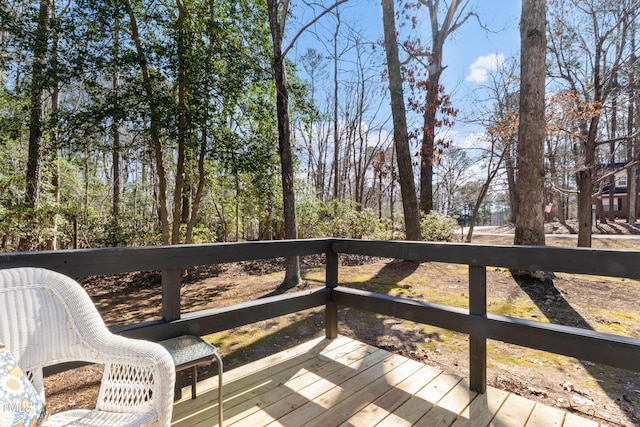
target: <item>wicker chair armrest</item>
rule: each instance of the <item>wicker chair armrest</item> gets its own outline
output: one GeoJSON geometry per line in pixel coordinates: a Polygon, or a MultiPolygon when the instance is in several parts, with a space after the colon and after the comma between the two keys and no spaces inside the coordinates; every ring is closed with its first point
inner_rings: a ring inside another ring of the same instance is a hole
{"type": "Polygon", "coordinates": [[[94,342],[92,347],[99,353],[99,359],[94,361],[105,365],[96,409],[113,412],[130,412],[138,413],[152,411],[157,413],[161,425],[169,426],[174,393],[175,371],[173,361],[170,355],[163,347],[156,343],[122,337],[109,333],[94,342]]]}

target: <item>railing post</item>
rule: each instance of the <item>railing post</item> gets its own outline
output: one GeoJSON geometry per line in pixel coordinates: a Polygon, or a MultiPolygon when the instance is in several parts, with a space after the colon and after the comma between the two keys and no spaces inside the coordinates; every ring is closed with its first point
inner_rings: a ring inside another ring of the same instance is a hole
{"type": "MultiPolygon", "coordinates": [[[[336,303],[331,300],[327,302],[325,310],[325,326],[326,338],[331,339],[336,339],[338,332],[338,308],[336,303]]],[[[338,254],[331,250],[326,251],[326,287],[332,290],[338,285],[338,254]]]]}
{"type": "Polygon", "coordinates": [[[166,321],[171,321],[180,319],[181,313],[181,299],[180,295],[181,281],[181,269],[167,269],[162,271],[162,319],[166,321]]]}
{"type": "MultiPolygon", "coordinates": [[[[470,389],[484,394],[486,390],[486,369],[487,365],[486,354],[486,339],[484,336],[470,335],[469,339],[470,363],[470,389]]],[[[486,316],[486,266],[473,266],[469,265],[469,311],[471,316],[486,316]]]]}

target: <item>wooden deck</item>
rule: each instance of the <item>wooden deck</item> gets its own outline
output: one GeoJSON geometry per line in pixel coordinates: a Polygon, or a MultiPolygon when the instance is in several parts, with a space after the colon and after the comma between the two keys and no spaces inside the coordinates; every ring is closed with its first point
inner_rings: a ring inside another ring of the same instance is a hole
{"type": "MultiPolygon", "coordinates": [[[[334,341],[320,338],[224,373],[224,403],[223,410],[225,426],[278,426],[297,427],[305,425],[314,426],[454,426],[534,426],[597,427],[599,423],[490,387],[484,396],[470,391],[466,379],[339,335],[334,341]]],[[[190,400],[190,392],[185,390],[185,398],[175,404],[172,427],[217,426],[217,376],[198,383],[198,399],[190,400]]]]}

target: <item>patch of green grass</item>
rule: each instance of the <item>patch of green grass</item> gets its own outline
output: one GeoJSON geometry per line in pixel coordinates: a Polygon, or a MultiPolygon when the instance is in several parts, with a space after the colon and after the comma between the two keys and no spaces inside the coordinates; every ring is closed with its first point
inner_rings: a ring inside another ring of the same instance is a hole
{"type": "Polygon", "coordinates": [[[424,337],[424,341],[416,343],[416,346],[425,350],[434,350],[437,348],[446,348],[448,351],[456,353],[461,351],[460,347],[462,343],[466,343],[468,339],[467,335],[452,331],[435,327],[430,325],[415,324],[414,330],[424,337]]]}
{"type": "Polygon", "coordinates": [[[627,320],[635,323],[640,324],[640,313],[635,313],[623,312],[607,310],[605,313],[614,318],[623,320],[627,320]]]}
{"type": "Polygon", "coordinates": [[[225,331],[205,337],[206,341],[219,348],[221,352],[230,347],[238,345],[243,346],[249,345],[264,336],[269,334],[270,331],[263,329],[250,331],[246,329],[238,329],[240,330],[225,331]]]}
{"type": "Polygon", "coordinates": [[[531,319],[546,323],[549,323],[549,319],[541,312],[537,306],[529,301],[521,300],[506,300],[502,298],[488,298],[488,312],[495,314],[524,319],[531,319]]]}
{"type": "Polygon", "coordinates": [[[564,276],[564,275],[590,282],[600,282],[625,283],[629,286],[640,287],[640,281],[635,280],[622,277],[616,277],[602,276],[583,274],[578,274],[574,273],[570,274],[566,273],[557,273],[560,277],[564,276]]]}
{"type": "Polygon", "coordinates": [[[321,326],[318,326],[316,316],[321,309],[311,309],[305,311],[243,327],[236,328],[236,329],[223,331],[203,337],[204,340],[217,347],[221,353],[227,355],[232,354],[237,351],[246,352],[250,352],[252,348],[257,346],[276,347],[286,347],[286,344],[291,341],[292,335],[299,331],[299,327],[312,331],[321,331],[321,326]]]}
{"type": "Polygon", "coordinates": [[[634,313],[615,311],[600,309],[596,310],[594,309],[596,320],[593,325],[598,332],[602,332],[631,337],[637,336],[637,334],[640,330],[640,313],[634,313]]]}
{"type": "Polygon", "coordinates": [[[326,278],[326,273],[324,268],[315,268],[313,269],[303,269],[301,272],[302,278],[305,280],[311,280],[321,282],[325,282],[326,278]]]}
{"type": "Polygon", "coordinates": [[[630,332],[626,326],[620,323],[613,322],[615,323],[603,324],[597,329],[601,332],[614,334],[624,336],[631,336],[630,332]]]}
{"type": "Polygon", "coordinates": [[[487,354],[488,362],[494,367],[498,364],[517,366],[524,368],[540,368],[552,366],[559,367],[569,367],[577,363],[575,359],[565,356],[531,349],[523,348],[519,351],[514,353],[505,350],[505,344],[489,343],[487,346],[487,354]]]}

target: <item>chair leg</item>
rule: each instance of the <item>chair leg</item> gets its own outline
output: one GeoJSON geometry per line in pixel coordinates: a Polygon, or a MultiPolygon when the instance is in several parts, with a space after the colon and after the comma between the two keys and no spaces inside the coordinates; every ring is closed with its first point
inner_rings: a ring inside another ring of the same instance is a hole
{"type": "Polygon", "coordinates": [[[218,390],[219,408],[218,413],[219,411],[219,427],[223,427],[223,363],[221,358],[216,352],[215,357],[217,359],[218,369],[218,390]]]}
{"type": "Polygon", "coordinates": [[[194,366],[192,369],[192,378],[191,389],[192,399],[196,399],[196,393],[197,373],[197,368],[194,366]]]}
{"type": "Polygon", "coordinates": [[[180,400],[182,397],[182,385],[184,384],[183,380],[183,376],[179,375],[179,372],[176,372],[175,382],[174,391],[174,401],[180,400]]]}

